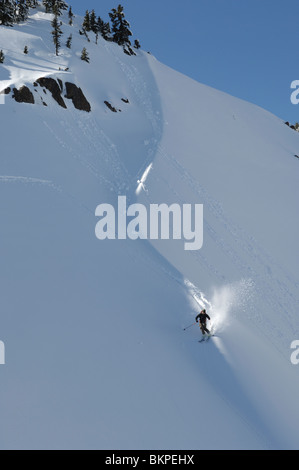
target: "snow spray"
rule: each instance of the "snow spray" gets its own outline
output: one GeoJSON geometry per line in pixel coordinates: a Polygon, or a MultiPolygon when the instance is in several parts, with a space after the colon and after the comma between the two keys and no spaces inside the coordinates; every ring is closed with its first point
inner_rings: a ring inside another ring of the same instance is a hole
{"type": "Polygon", "coordinates": [[[248,310],[254,298],[254,282],[250,279],[243,279],[237,282],[214,288],[213,293],[210,300],[193,283],[186,279],[185,279],[184,283],[189,292],[189,293],[193,300],[193,308],[194,312],[205,308],[211,317],[211,324],[214,332],[221,332],[226,327],[230,325],[230,318],[235,318],[244,311],[248,310]]]}
{"type": "Polygon", "coordinates": [[[230,325],[230,318],[235,318],[248,308],[249,303],[254,299],[254,282],[250,279],[243,279],[240,281],[229,284],[215,289],[210,302],[211,306],[211,314],[213,323],[213,327],[216,331],[220,331],[230,325]]]}

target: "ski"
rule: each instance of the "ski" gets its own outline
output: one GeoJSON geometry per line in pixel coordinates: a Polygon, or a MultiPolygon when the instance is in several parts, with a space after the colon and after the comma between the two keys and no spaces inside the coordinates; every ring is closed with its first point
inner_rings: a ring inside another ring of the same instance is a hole
{"type": "Polygon", "coordinates": [[[215,336],[214,334],[210,334],[198,341],[199,343],[208,342],[211,338],[215,336]]]}

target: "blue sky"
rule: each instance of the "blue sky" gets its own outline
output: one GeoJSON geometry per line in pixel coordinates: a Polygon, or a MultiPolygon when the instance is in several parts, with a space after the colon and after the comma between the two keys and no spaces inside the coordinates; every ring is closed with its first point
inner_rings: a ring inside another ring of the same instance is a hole
{"type": "Polygon", "coordinates": [[[144,50],[150,51],[162,62],[200,82],[259,105],[280,117],[291,122],[299,122],[299,106],[292,105],[290,99],[291,92],[290,85],[293,80],[299,80],[298,35],[299,0],[188,0],[184,1],[170,0],[102,0],[70,0],[75,13],[83,14],[86,9],[95,9],[97,14],[108,20],[108,12],[120,3],[125,7],[126,17],[130,21],[134,37],[139,39],[144,50]]]}

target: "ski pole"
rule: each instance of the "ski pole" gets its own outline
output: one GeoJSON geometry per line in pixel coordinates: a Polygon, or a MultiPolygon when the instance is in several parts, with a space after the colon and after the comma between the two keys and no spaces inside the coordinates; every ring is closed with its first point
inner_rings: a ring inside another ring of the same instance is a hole
{"type": "Polygon", "coordinates": [[[196,323],[192,323],[192,324],[188,326],[185,328],[184,327],[184,331],[185,331],[195,325],[196,325],[196,323]]]}

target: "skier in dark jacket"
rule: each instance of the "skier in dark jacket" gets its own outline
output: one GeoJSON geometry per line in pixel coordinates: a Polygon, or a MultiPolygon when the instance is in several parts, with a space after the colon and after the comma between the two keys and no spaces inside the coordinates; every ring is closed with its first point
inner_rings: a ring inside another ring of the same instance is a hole
{"type": "Polygon", "coordinates": [[[206,310],[202,310],[200,314],[196,316],[196,322],[200,321],[199,322],[199,325],[203,335],[206,333],[210,334],[210,332],[207,328],[206,325],[207,319],[210,320],[210,318],[208,314],[207,315],[206,310]]]}

